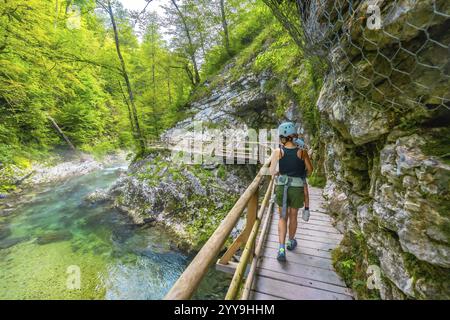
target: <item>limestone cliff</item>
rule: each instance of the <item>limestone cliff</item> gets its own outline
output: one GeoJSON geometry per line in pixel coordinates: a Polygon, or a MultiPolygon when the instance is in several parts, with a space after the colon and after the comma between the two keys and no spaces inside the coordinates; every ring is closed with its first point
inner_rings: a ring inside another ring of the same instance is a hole
{"type": "Polygon", "coordinates": [[[449,189],[450,167],[449,163],[450,85],[449,68],[450,64],[449,47],[450,5],[448,1],[375,1],[381,13],[381,29],[375,30],[366,27],[368,1],[353,1],[353,7],[346,1],[317,1],[320,5],[309,3],[300,8],[310,50],[321,56],[329,65],[317,105],[322,117],[321,139],[326,141],[325,166],[327,185],[325,190],[330,210],[347,236],[336,263],[338,268],[345,269],[341,262],[349,261],[364,274],[370,264],[380,265],[382,278],[380,292],[381,298],[450,298],[450,194],[449,189]],[[362,248],[363,257],[354,257],[355,248],[362,248]]]}

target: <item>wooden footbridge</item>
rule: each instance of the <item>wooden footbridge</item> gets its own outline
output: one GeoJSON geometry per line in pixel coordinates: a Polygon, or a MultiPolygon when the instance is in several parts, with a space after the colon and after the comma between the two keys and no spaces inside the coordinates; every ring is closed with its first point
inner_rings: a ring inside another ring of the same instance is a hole
{"type": "Polygon", "coordinates": [[[299,244],[295,251],[287,251],[287,262],[277,262],[276,257],[278,245],[277,227],[279,219],[276,206],[273,200],[274,182],[268,171],[270,159],[263,165],[254,179],[212,235],[173,286],[164,299],[190,299],[199,285],[211,265],[215,263],[217,269],[234,274],[225,299],[302,299],[341,300],[352,299],[352,294],[333,269],[331,261],[331,252],[341,240],[343,236],[331,225],[331,218],[327,215],[323,206],[322,190],[310,187],[310,199],[311,217],[308,223],[299,220],[296,238],[299,244]],[[242,232],[228,247],[221,257],[219,256],[244,211],[246,211],[246,224],[242,232]],[[260,199],[259,195],[265,189],[264,197],[260,199]]]}

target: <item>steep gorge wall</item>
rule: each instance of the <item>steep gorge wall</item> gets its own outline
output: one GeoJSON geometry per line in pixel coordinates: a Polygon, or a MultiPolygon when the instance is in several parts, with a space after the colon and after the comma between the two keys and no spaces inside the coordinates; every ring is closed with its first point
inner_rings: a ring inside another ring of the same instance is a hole
{"type": "Polygon", "coordinates": [[[305,33],[311,52],[320,55],[328,61],[329,67],[317,104],[322,116],[321,140],[326,141],[325,168],[328,182],[325,191],[330,210],[336,218],[338,227],[348,235],[340,254],[341,259],[352,257],[352,249],[364,247],[364,255],[349,265],[365,271],[373,263],[381,268],[380,296],[384,299],[417,298],[450,298],[450,202],[449,189],[450,167],[449,163],[450,121],[450,57],[449,52],[450,3],[446,1],[373,1],[380,9],[382,25],[380,30],[371,30],[366,26],[369,1],[323,1],[306,1],[300,8],[305,33]]]}

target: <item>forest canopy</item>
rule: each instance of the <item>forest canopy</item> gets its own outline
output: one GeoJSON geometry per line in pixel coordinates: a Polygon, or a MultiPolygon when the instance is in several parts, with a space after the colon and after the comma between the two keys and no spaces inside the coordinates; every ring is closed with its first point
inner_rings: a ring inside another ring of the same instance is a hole
{"type": "Polygon", "coordinates": [[[8,0],[0,3],[0,163],[19,163],[24,159],[43,158],[49,152],[67,148],[67,139],[78,150],[101,155],[120,148],[141,151],[149,140],[157,138],[166,129],[187,116],[190,96],[197,86],[216,73],[235,53],[249,45],[272,16],[264,5],[257,1],[213,0],[170,0],[166,1],[164,20],[151,10],[151,1],[143,11],[128,11],[118,0],[8,0]]]}

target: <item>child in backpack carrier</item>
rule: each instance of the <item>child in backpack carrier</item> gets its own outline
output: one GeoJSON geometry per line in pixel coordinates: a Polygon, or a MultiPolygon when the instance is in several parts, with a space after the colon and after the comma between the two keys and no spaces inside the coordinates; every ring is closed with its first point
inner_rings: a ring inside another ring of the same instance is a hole
{"type": "MultiPolygon", "coordinates": [[[[303,220],[308,223],[310,215],[309,206],[309,193],[306,176],[303,178],[304,182],[304,207],[302,215],[303,220]]],[[[294,135],[293,141],[297,146],[299,149],[304,150],[305,153],[307,153],[307,147],[304,141],[303,137],[299,137],[297,133],[296,135],[294,135]]]]}

